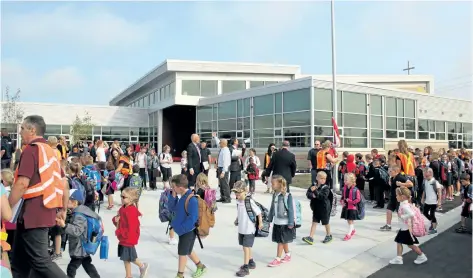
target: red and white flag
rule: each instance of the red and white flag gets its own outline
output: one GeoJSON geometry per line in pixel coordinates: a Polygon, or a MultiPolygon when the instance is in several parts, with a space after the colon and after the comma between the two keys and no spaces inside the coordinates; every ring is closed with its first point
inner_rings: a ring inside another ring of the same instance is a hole
{"type": "Polygon", "coordinates": [[[333,139],[333,147],[340,147],[340,135],[339,131],[338,126],[334,117],[332,117],[333,131],[334,134],[333,139]]]}

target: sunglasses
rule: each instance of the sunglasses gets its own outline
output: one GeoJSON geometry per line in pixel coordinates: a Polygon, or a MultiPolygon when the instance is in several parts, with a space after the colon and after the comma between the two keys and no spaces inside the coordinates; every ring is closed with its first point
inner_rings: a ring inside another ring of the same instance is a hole
{"type": "Polygon", "coordinates": [[[129,197],[121,195],[122,200],[123,199],[127,199],[129,197]]]}

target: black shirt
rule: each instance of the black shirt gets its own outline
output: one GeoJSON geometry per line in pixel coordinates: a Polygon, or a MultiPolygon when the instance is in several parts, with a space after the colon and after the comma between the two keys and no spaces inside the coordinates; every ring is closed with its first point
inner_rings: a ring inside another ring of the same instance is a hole
{"type": "Polygon", "coordinates": [[[406,183],[408,179],[407,178],[406,176],[400,173],[393,178],[391,178],[391,185],[390,189],[391,193],[391,200],[396,200],[396,190],[399,186],[396,185],[397,180],[398,181],[402,183],[406,183]]]}
{"type": "Polygon", "coordinates": [[[311,161],[312,169],[316,169],[317,167],[317,154],[319,151],[319,149],[312,148],[308,153],[307,160],[311,161]]]}
{"type": "Polygon", "coordinates": [[[3,160],[7,159],[11,159],[12,155],[12,140],[10,136],[2,136],[1,141],[1,150],[6,152],[2,155],[1,159],[3,160]]]}
{"type": "Polygon", "coordinates": [[[204,162],[208,162],[208,156],[212,154],[211,153],[210,149],[206,148],[205,149],[201,149],[200,154],[201,152],[201,161],[204,162]]]}

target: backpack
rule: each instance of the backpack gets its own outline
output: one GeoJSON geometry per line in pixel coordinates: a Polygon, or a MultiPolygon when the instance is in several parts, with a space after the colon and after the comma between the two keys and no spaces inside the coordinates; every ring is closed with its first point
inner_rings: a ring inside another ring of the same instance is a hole
{"type": "Polygon", "coordinates": [[[136,175],[132,175],[130,178],[129,185],[129,187],[138,189],[138,197],[140,197],[142,192],[142,178],[140,176],[136,175]]]}
{"type": "MultiPolygon", "coordinates": [[[[294,216],[294,220],[295,228],[300,228],[302,224],[302,220],[301,205],[299,201],[293,198],[294,216]]],[[[288,199],[284,198],[284,202],[285,204],[286,210],[288,209],[287,200],[288,199]]],[[[292,197],[292,195],[290,192],[289,195],[290,193],[292,197]]]]}
{"type": "MultiPolygon", "coordinates": [[[[427,235],[427,231],[425,227],[424,218],[422,214],[418,208],[411,204],[409,204],[409,205],[411,209],[414,213],[414,217],[412,219],[412,234],[416,237],[422,237],[426,235],[427,235]]],[[[400,212],[402,213],[402,208],[400,208],[400,212]]]]}
{"type": "Polygon", "coordinates": [[[216,190],[214,189],[208,188],[204,190],[204,200],[209,208],[210,208],[212,213],[215,213],[217,210],[218,209],[216,199],[216,190]]]}
{"type": "Polygon", "coordinates": [[[331,210],[330,214],[331,216],[335,216],[337,212],[338,198],[338,196],[334,193],[333,189],[332,191],[331,189],[328,197],[330,201],[331,205],[331,210]]]}
{"type": "Polygon", "coordinates": [[[215,224],[215,215],[207,205],[207,204],[200,196],[196,195],[192,192],[187,197],[185,201],[185,205],[184,206],[186,214],[189,215],[188,210],[188,203],[191,198],[196,198],[198,202],[198,220],[196,224],[196,231],[200,246],[203,248],[202,241],[201,243],[201,238],[204,238],[210,234],[210,228],[213,228],[215,224]]]}
{"type": "Polygon", "coordinates": [[[378,168],[379,172],[379,175],[381,179],[385,184],[387,186],[389,186],[389,180],[390,178],[388,173],[383,167],[379,167],[381,168],[378,168]]]}
{"type": "Polygon", "coordinates": [[[358,179],[364,177],[366,174],[366,165],[365,167],[364,163],[359,163],[355,169],[355,174],[357,178],[358,179]]]}
{"type": "Polygon", "coordinates": [[[459,168],[456,160],[458,159],[456,157],[452,162],[451,160],[452,175],[454,178],[458,178],[459,176],[459,168]]]}
{"type": "Polygon", "coordinates": [[[172,214],[168,207],[168,203],[170,194],[171,194],[171,190],[170,189],[166,189],[161,193],[159,201],[159,218],[161,222],[170,222],[172,219],[172,214]]]}
{"type": "Polygon", "coordinates": [[[71,177],[73,178],[68,178],[70,189],[75,189],[79,191],[83,197],[84,202],[85,204],[86,196],[86,190],[81,180],[77,177],[71,177]]]}
{"type": "Polygon", "coordinates": [[[447,167],[449,167],[444,163],[440,163],[439,161],[439,168],[438,166],[439,172],[438,177],[442,183],[446,183],[448,180],[448,171],[447,167]]]}
{"type": "Polygon", "coordinates": [[[254,223],[256,227],[255,236],[258,237],[268,237],[271,223],[268,219],[269,212],[268,209],[259,203],[255,201],[255,204],[259,207],[261,211],[261,215],[263,223],[263,228],[260,230],[258,229],[259,225],[258,219],[259,221],[259,219],[255,214],[252,208],[250,202],[251,198],[252,197],[248,196],[245,199],[245,207],[248,214],[249,219],[254,223]]]}
{"type": "Polygon", "coordinates": [[[258,180],[259,176],[259,169],[256,165],[256,164],[253,163],[249,165],[247,169],[248,175],[248,179],[251,180],[258,180]]]}
{"type": "MultiPolygon", "coordinates": [[[[365,199],[363,195],[360,191],[360,202],[356,204],[357,210],[357,220],[363,220],[365,216],[365,199]]],[[[358,190],[356,187],[353,187],[352,196],[352,200],[355,200],[358,190]]]]}
{"type": "Polygon", "coordinates": [[[97,171],[93,165],[91,166],[86,166],[83,168],[83,172],[86,177],[87,181],[91,186],[95,187],[95,190],[101,190],[101,174],[97,171]]]}
{"type": "Polygon", "coordinates": [[[84,250],[86,254],[91,255],[95,255],[96,252],[101,243],[103,236],[104,230],[102,220],[99,218],[94,218],[85,214],[77,212],[74,214],[83,216],[87,221],[87,237],[85,238],[81,237],[81,243],[84,250]]]}

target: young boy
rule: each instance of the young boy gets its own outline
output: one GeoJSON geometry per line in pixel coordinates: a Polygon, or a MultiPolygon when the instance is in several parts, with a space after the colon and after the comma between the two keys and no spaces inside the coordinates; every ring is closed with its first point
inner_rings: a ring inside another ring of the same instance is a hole
{"type": "Polygon", "coordinates": [[[263,229],[262,214],[261,209],[256,204],[254,200],[249,196],[246,184],[242,181],[237,181],[232,190],[235,193],[237,201],[237,218],[234,224],[238,226],[238,237],[239,245],[243,246],[244,263],[236,274],[239,277],[243,277],[249,274],[249,269],[255,269],[256,265],[252,257],[252,253],[251,249],[253,246],[255,237],[256,229],[255,223],[250,218],[247,209],[247,203],[248,201],[253,213],[258,219],[257,223],[259,229],[263,229]]]}
{"type": "Polygon", "coordinates": [[[342,155],[343,159],[339,164],[338,169],[338,175],[340,186],[340,190],[342,190],[343,192],[344,180],[344,176],[347,172],[347,158],[350,152],[344,151],[342,155]]]}
{"type": "Polygon", "coordinates": [[[81,205],[84,201],[81,193],[75,189],[70,189],[70,196],[68,205],[68,209],[72,210],[73,215],[71,218],[70,223],[66,223],[63,219],[57,218],[56,221],[57,225],[64,228],[65,234],[69,236],[69,253],[71,257],[71,261],[67,267],[67,276],[73,278],[75,277],[77,269],[82,265],[89,277],[96,278],[100,278],[100,276],[92,262],[91,256],[86,253],[82,247],[81,238],[87,238],[87,219],[82,214],[98,219],[100,219],[100,216],[86,206],[81,205]]]}
{"type": "Polygon", "coordinates": [[[249,157],[248,164],[246,170],[247,176],[249,183],[249,190],[251,194],[254,194],[255,192],[255,183],[256,181],[259,177],[259,170],[256,163],[255,162],[253,157],[249,157]]]}
{"type": "Polygon", "coordinates": [[[137,163],[133,167],[133,173],[131,177],[130,178],[129,187],[137,188],[139,193],[139,196],[141,196],[142,190],[143,189],[142,184],[143,181],[141,176],[139,175],[140,167],[137,163]]]}
{"type": "Polygon", "coordinates": [[[470,182],[470,175],[465,173],[460,176],[460,181],[463,188],[462,189],[462,193],[463,205],[461,213],[461,226],[455,230],[455,231],[459,233],[463,233],[467,232],[466,223],[466,218],[470,217],[471,213],[470,208],[472,202],[473,194],[473,187],[470,182]]]}
{"type": "Polygon", "coordinates": [[[313,245],[313,237],[315,233],[317,224],[321,222],[325,226],[326,234],[325,238],[323,241],[324,244],[328,243],[332,241],[332,237],[329,224],[331,208],[332,205],[329,196],[331,193],[330,187],[326,183],[327,174],[323,171],[318,172],[316,177],[317,183],[308,188],[306,195],[310,202],[310,206],[313,213],[312,220],[312,224],[309,237],[303,237],[302,240],[308,244],[313,245]]]}

